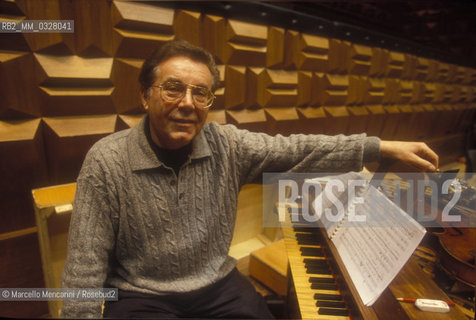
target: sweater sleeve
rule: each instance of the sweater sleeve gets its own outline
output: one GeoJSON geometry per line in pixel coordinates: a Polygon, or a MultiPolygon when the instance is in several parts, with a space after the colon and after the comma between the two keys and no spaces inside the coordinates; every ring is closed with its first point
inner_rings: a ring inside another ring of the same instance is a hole
{"type": "MultiPolygon", "coordinates": [[[[111,213],[115,207],[106,185],[105,171],[101,165],[101,155],[93,147],[86,157],[77,182],[77,187],[70,224],[66,262],[63,270],[62,287],[67,288],[103,288],[110,268],[109,263],[115,245],[115,235],[111,213]]],[[[102,300],[89,301],[65,300],[63,304],[61,318],[101,318],[102,300]]]]}
{"type": "Polygon", "coordinates": [[[280,135],[272,136],[262,133],[255,133],[239,129],[230,125],[220,126],[230,145],[230,150],[235,153],[232,157],[240,165],[240,180],[243,184],[261,181],[263,172],[286,172],[290,173],[307,172],[337,172],[358,171],[362,170],[364,162],[369,162],[378,160],[380,156],[380,139],[376,137],[368,137],[364,134],[359,134],[347,136],[341,135],[334,136],[297,134],[286,137],[280,135]]]}

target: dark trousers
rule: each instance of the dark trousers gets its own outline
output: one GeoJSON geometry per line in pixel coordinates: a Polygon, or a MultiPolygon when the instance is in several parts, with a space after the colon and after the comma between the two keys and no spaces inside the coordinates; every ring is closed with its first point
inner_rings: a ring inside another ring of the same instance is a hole
{"type": "Polygon", "coordinates": [[[274,318],[261,295],[257,293],[252,284],[235,268],[227,276],[216,283],[198,290],[186,293],[167,295],[154,295],[118,290],[119,301],[106,301],[103,318],[194,318],[263,319],[270,319],[274,318]]]}

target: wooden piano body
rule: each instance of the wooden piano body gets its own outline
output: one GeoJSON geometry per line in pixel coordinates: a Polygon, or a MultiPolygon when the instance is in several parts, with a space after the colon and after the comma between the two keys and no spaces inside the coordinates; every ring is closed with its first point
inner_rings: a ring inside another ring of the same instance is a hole
{"type": "Polygon", "coordinates": [[[289,221],[289,215],[285,214],[287,221],[282,224],[282,229],[285,240],[289,263],[288,277],[289,281],[288,296],[288,306],[290,318],[315,319],[333,319],[337,320],[352,319],[400,319],[467,319],[463,313],[456,307],[450,308],[450,313],[422,312],[411,303],[403,303],[396,300],[397,297],[435,299],[449,301],[448,297],[421,268],[412,257],[389,286],[372,306],[368,307],[364,305],[334,245],[329,239],[324,229],[302,224],[294,224],[289,221]]]}

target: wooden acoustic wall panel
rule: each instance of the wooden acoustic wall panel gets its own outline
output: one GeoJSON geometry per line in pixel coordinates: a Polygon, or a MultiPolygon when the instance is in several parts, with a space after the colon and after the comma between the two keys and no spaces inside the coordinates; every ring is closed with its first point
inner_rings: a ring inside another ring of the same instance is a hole
{"type": "Polygon", "coordinates": [[[325,134],[325,127],[327,122],[326,113],[323,107],[306,106],[308,107],[298,107],[297,110],[300,117],[299,128],[299,132],[307,134],[325,134]]]}
{"type": "Polygon", "coordinates": [[[329,39],[313,35],[305,34],[301,34],[293,32],[288,32],[286,40],[287,41],[286,46],[289,45],[286,63],[287,67],[292,66],[299,70],[308,70],[318,72],[323,72],[327,71],[328,65],[329,39]]]}
{"type": "Polygon", "coordinates": [[[268,132],[271,134],[281,133],[287,135],[296,132],[296,125],[299,118],[298,114],[296,110],[298,93],[297,85],[298,81],[297,71],[291,71],[266,69],[258,75],[257,92],[257,101],[259,106],[264,108],[268,119],[268,132]]]}
{"type": "Polygon", "coordinates": [[[141,121],[144,116],[144,112],[140,114],[122,115],[118,116],[116,124],[115,131],[118,131],[134,127],[135,126],[141,121]]]}
{"type": "Polygon", "coordinates": [[[397,81],[396,102],[398,104],[405,104],[409,103],[412,99],[413,93],[413,84],[411,81],[403,80],[399,80],[401,81],[397,81]]]}
{"type": "Polygon", "coordinates": [[[347,65],[347,70],[349,74],[353,74],[358,75],[365,76],[369,75],[371,64],[372,55],[373,53],[371,48],[367,46],[355,44],[351,44],[347,52],[347,57],[346,61],[347,65]]]}
{"type": "Polygon", "coordinates": [[[436,83],[435,86],[435,103],[448,103],[450,102],[453,95],[453,89],[450,85],[443,83],[436,83]]]}
{"type": "Polygon", "coordinates": [[[214,55],[216,62],[223,65],[225,36],[226,24],[226,19],[222,17],[211,15],[205,14],[202,21],[203,39],[202,37],[203,47],[214,55]]]}
{"type": "Polygon", "coordinates": [[[51,184],[61,184],[75,181],[87,152],[95,142],[101,138],[114,132],[116,125],[116,115],[101,115],[89,116],[63,117],[58,117],[52,118],[48,117],[42,118],[45,123],[45,143],[49,174],[51,184]]]}
{"type": "Polygon", "coordinates": [[[332,135],[341,134],[345,134],[347,132],[349,125],[349,113],[346,106],[333,106],[331,107],[323,107],[326,113],[325,134],[332,135]]]}
{"type": "Polygon", "coordinates": [[[392,51],[388,51],[387,64],[387,68],[385,74],[386,77],[397,78],[401,77],[403,70],[403,66],[405,57],[404,54],[392,51]]]}
{"type": "Polygon", "coordinates": [[[31,53],[23,52],[0,51],[0,77],[2,80],[2,84],[0,87],[0,118],[7,119],[18,118],[22,118],[41,115],[40,106],[38,102],[38,92],[35,90],[37,85],[34,70],[34,61],[31,53]]]}
{"type": "Polygon", "coordinates": [[[174,25],[174,31],[176,38],[185,40],[197,46],[200,46],[202,42],[201,29],[201,13],[184,10],[177,10],[175,14],[174,25]]]}
{"type": "Polygon", "coordinates": [[[424,81],[427,79],[429,70],[429,60],[425,58],[419,57],[415,57],[415,80],[424,81]]]}
{"type": "Polygon", "coordinates": [[[435,83],[423,82],[422,81],[423,91],[423,103],[431,103],[435,101],[436,95],[435,97],[436,91],[436,87],[435,83]]]}
{"type": "Polygon", "coordinates": [[[40,122],[40,119],[35,119],[27,120],[18,120],[0,121],[0,177],[0,192],[2,199],[0,202],[0,233],[31,227],[35,225],[34,216],[31,204],[31,198],[29,190],[36,187],[47,185],[48,181],[48,177],[46,167],[46,161],[43,149],[44,144],[40,122]]]}
{"type": "Polygon", "coordinates": [[[399,140],[413,140],[417,139],[418,135],[419,123],[421,119],[421,115],[424,110],[421,106],[403,105],[398,106],[400,113],[399,122],[394,135],[394,139],[399,140]]]}
{"type": "Polygon", "coordinates": [[[257,91],[256,89],[259,75],[265,68],[249,68],[238,66],[233,66],[227,65],[225,69],[225,98],[226,122],[234,124],[239,127],[248,129],[254,131],[261,131],[265,128],[266,118],[264,110],[257,105],[257,91]]]}
{"type": "Polygon", "coordinates": [[[380,136],[381,133],[383,129],[385,118],[386,120],[386,113],[384,107],[381,105],[374,105],[370,106],[366,106],[366,107],[368,111],[368,120],[367,124],[366,133],[370,136],[380,136]]]}
{"type": "Polygon", "coordinates": [[[225,34],[225,40],[222,60],[226,64],[254,66],[264,66],[266,63],[267,41],[267,26],[228,19],[225,34]]]}
{"type": "Polygon", "coordinates": [[[131,2],[113,1],[111,11],[111,20],[114,27],[112,39],[113,49],[116,57],[143,59],[149,57],[153,50],[165,42],[174,39],[174,9],[160,7],[150,4],[131,2]]]}
{"type": "Polygon", "coordinates": [[[57,116],[87,114],[101,114],[114,112],[111,96],[114,88],[110,79],[113,61],[113,58],[84,58],[77,56],[55,56],[36,53],[37,70],[41,101],[41,108],[43,116],[57,116]]]}
{"type": "Polygon", "coordinates": [[[389,54],[388,50],[375,47],[371,47],[372,53],[370,63],[369,75],[373,77],[383,77],[387,68],[388,58],[389,54]]]}
{"type": "Polygon", "coordinates": [[[271,68],[282,68],[284,65],[284,54],[285,50],[284,46],[285,40],[285,33],[284,29],[271,26],[268,27],[267,44],[266,63],[266,67],[271,68]]]}
{"type": "Polygon", "coordinates": [[[331,74],[324,74],[320,81],[317,82],[317,87],[312,88],[317,91],[319,104],[324,106],[339,105],[346,105],[356,103],[358,102],[360,85],[358,78],[354,76],[331,74]]]}
{"type": "MultiPolygon", "coordinates": [[[[382,78],[377,78],[370,77],[362,79],[364,86],[363,92],[364,96],[363,100],[364,104],[369,105],[382,104],[385,93],[385,80],[382,78]]],[[[389,94],[388,92],[387,90],[387,94],[389,94]]]]}
{"type": "Polygon", "coordinates": [[[445,63],[439,62],[438,61],[436,73],[436,78],[435,80],[439,82],[444,82],[448,81],[449,71],[449,65],[445,63]]]}
{"type": "Polygon", "coordinates": [[[386,113],[385,121],[380,134],[380,138],[385,140],[389,140],[394,139],[396,130],[400,123],[400,119],[401,113],[398,107],[394,105],[390,106],[385,106],[383,107],[386,113]]]}
{"type": "Polygon", "coordinates": [[[476,69],[468,68],[466,68],[466,70],[463,81],[462,83],[468,85],[475,85],[476,83],[476,69]]]}
{"type": "Polygon", "coordinates": [[[298,78],[297,89],[298,87],[297,106],[307,106],[311,104],[312,90],[312,79],[313,75],[312,72],[300,71],[297,74],[298,78]]]}
{"type": "Polygon", "coordinates": [[[445,135],[450,133],[452,129],[453,115],[453,109],[450,105],[444,104],[435,104],[434,107],[437,113],[436,121],[434,122],[433,129],[430,136],[438,136],[445,135]]]}
{"type": "Polygon", "coordinates": [[[68,38],[74,36],[75,49],[74,54],[85,56],[113,56],[115,52],[113,41],[113,31],[111,17],[110,1],[106,0],[86,1],[60,1],[60,5],[63,13],[62,19],[70,19],[75,21],[74,34],[64,34],[64,38],[68,38]]]}
{"type": "Polygon", "coordinates": [[[438,68],[439,62],[436,60],[432,59],[428,59],[428,69],[427,76],[424,80],[432,82],[436,81],[438,77],[438,68]]]}
{"type": "MultiPolygon", "coordinates": [[[[343,41],[335,39],[329,39],[327,65],[327,72],[329,73],[348,74],[348,59],[351,43],[347,41],[343,41]]],[[[326,71],[325,69],[320,72],[326,71]]]]}
{"type": "Polygon", "coordinates": [[[115,112],[120,114],[125,113],[136,113],[145,112],[140,100],[140,92],[141,88],[138,79],[143,64],[143,60],[135,59],[117,58],[113,61],[111,74],[110,78],[114,87],[111,97],[114,107],[115,112]]]}
{"type": "Polygon", "coordinates": [[[216,98],[208,114],[207,121],[214,121],[222,124],[226,123],[225,104],[225,65],[218,65],[217,67],[219,71],[220,75],[220,80],[218,84],[218,87],[214,93],[216,98]]]}
{"type": "MultiPolygon", "coordinates": [[[[73,13],[67,6],[67,2],[56,0],[51,0],[46,3],[39,1],[18,0],[13,3],[21,10],[27,20],[49,20],[74,19],[69,16],[73,13]]],[[[25,39],[29,49],[34,52],[45,50],[60,52],[63,54],[70,54],[75,53],[74,34],[64,33],[21,33],[21,37],[25,39]]],[[[83,23],[77,20],[76,24],[83,23]]]]}
{"type": "Polygon", "coordinates": [[[362,133],[366,132],[368,124],[369,118],[369,112],[367,108],[363,107],[356,106],[352,106],[347,108],[349,115],[349,125],[346,134],[351,134],[362,133]]]}
{"type": "MultiPolygon", "coordinates": [[[[0,33],[0,50],[17,51],[31,51],[22,33],[0,33]]],[[[0,16],[0,20],[9,20],[20,21],[26,19],[24,12],[20,9],[17,3],[9,1],[10,2],[5,1],[1,2],[0,16]]]]}
{"type": "Polygon", "coordinates": [[[462,84],[464,82],[466,73],[466,68],[461,66],[453,65],[453,66],[450,71],[449,78],[449,82],[458,84],[462,84]]]}
{"type": "Polygon", "coordinates": [[[415,79],[415,77],[417,73],[417,60],[415,56],[410,54],[404,54],[404,60],[402,68],[402,72],[401,77],[402,79],[411,80],[415,79]]]}

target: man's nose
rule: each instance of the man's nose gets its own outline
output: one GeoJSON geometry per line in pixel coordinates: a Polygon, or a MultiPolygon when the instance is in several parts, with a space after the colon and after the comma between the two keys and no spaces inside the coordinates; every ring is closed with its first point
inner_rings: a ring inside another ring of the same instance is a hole
{"type": "Polygon", "coordinates": [[[179,103],[179,107],[189,107],[194,108],[194,104],[193,99],[192,92],[191,88],[187,87],[185,93],[183,97],[179,103]]]}

